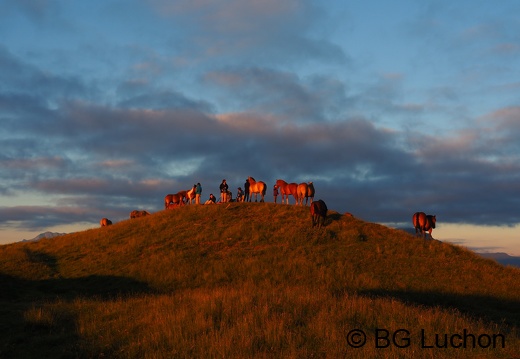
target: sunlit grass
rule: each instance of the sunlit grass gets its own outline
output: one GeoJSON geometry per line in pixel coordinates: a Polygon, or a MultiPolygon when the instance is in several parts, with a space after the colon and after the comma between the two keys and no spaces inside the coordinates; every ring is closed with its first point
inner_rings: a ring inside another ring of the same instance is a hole
{"type": "Polygon", "coordinates": [[[124,221],[110,226],[33,243],[22,243],[0,247],[0,279],[6,283],[1,299],[3,329],[11,328],[10,334],[0,340],[0,356],[30,356],[38,353],[68,357],[165,358],[202,357],[206,358],[397,357],[432,358],[513,357],[520,344],[518,328],[520,324],[520,271],[483,259],[460,247],[414,237],[406,233],[331,212],[323,229],[312,228],[308,207],[253,203],[190,207],[159,212],[148,217],[124,221]],[[505,348],[421,348],[419,333],[461,333],[465,329],[471,333],[502,333],[507,339],[505,348]],[[407,347],[376,348],[377,329],[392,331],[407,329],[411,344],[407,347]],[[362,329],[367,335],[367,344],[361,349],[349,348],[346,337],[351,329],[362,329]]]}

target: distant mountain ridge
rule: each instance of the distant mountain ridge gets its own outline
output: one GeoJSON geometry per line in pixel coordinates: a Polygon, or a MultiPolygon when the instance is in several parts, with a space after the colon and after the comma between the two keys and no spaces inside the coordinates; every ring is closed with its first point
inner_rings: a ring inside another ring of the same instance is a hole
{"type": "Polygon", "coordinates": [[[31,239],[24,239],[20,242],[33,242],[38,241],[42,239],[54,238],[55,237],[67,234],[68,233],[64,233],[52,232],[49,231],[42,233],[31,239]]]}
{"type": "Polygon", "coordinates": [[[513,266],[518,267],[520,268],[520,257],[518,256],[511,256],[506,253],[501,252],[493,253],[480,253],[478,252],[476,253],[485,258],[492,259],[503,265],[509,265],[513,266]]]}
{"type": "MultiPolygon", "coordinates": [[[[520,256],[512,256],[506,253],[502,252],[491,252],[493,253],[478,252],[476,248],[467,248],[479,255],[485,258],[494,260],[500,264],[505,265],[509,265],[514,266],[520,268],[520,256]]],[[[414,235],[416,234],[414,229],[409,227],[395,227],[398,229],[402,230],[410,234],[414,235]]]]}

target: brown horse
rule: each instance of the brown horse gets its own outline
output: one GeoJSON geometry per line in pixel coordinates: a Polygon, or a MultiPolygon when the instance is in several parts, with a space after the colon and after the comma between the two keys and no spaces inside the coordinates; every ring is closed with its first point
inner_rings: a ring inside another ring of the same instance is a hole
{"type": "Polygon", "coordinates": [[[171,203],[172,203],[179,206],[184,204],[182,193],[180,196],[178,192],[177,194],[169,194],[165,196],[164,201],[165,205],[165,209],[167,209],[171,203]]]}
{"type": "Polygon", "coordinates": [[[187,195],[187,203],[190,204],[195,200],[195,196],[196,186],[195,184],[190,190],[186,191],[187,195]]]}
{"type": "Polygon", "coordinates": [[[112,221],[106,218],[102,218],[100,221],[101,228],[102,227],[112,225],[112,221]]]}
{"type": "Polygon", "coordinates": [[[149,212],[142,210],[144,211],[142,211],[135,210],[130,213],[130,219],[136,218],[143,217],[150,214],[149,212]]]}
{"type": "Polygon", "coordinates": [[[286,202],[288,205],[289,203],[289,195],[293,196],[295,200],[295,204],[298,204],[298,184],[296,183],[288,183],[284,180],[278,179],[276,182],[276,187],[280,189],[280,191],[282,198],[282,203],[284,203],[284,198],[286,202]]]}
{"type": "Polygon", "coordinates": [[[417,237],[418,231],[426,239],[426,232],[430,233],[429,234],[431,239],[433,239],[432,235],[432,231],[436,226],[436,215],[427,215],[423,212],[415,212],[412,219],[415,230],[417,237]]]}
{"type": "Polygon", "coordinates": [[[310,199],[311,197],[310,203],[312,203],[314,198],[315,190],[313,184],[313,182],[309,182],[307,183],[300,183],[297,190],[298,196],[298,204],[303,205],[303,200],[305,197],[305,205],[307,205],[309,197],[310,199]]]}
{"type": "Polygon", "coordinates": [[[321,200],[315,201],[313,201],[310,205],[310,209],[312,224],[313,227],[317,225],[319,229],[324,223],[327,215],[327,213],[328,209],[324,201],[320,199],[321,200]]]}
{"type": "Polygon", "coordinates": [[[298,184],[297,190],[298,198],[298,203],[299,205],[303,205],[303,199],[308,197],[307,196],[308,188],[308,184],[304,182],[305,183],[302,183],[298,184]]]}
{"type": "Polygon", "coordinates": [[[306,201],[306,205],[309,198],[310,198],[310,203],[312,203],[314,198],[315,192],[314,185],[313,187],[313,182],[308,182],[307,189],[306,201]]]}
{"type": "Polygon", "coordinates": [[[258,194],[261,194],[261,201],[259,202],[264,202],[264,198],[266,191],[267,187],[265,183],[261,181],[257,182],[254,178],[249,176],[248,178],[249,186],[250,184],[249,191],[250,195],[249,202],[251,202],[252,196],[254,193],[255,195],[255,202],[257,202],[257,198],[258,194]]]}
{"type": "Polygon", "coordinates": [[[177,195],[180,196],[180,197],[182,204],[186,203],[186,202],[188,198],[188,191],[184,190],[182,190],[178,192],[177,195]]]}

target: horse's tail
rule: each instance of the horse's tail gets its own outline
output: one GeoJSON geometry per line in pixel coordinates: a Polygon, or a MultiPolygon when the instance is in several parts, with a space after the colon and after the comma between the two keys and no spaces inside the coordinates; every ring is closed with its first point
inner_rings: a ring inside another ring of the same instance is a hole
{"type": "Polygon", "coordinates": [[[267,188],[267,185],[264,183],[262,191],[262,196],[265,196],[267,188]]]}
{"type": "Polygon", "coordinates": [[[413,222],[414,226],[416,229],[420,229],[421,231],[428,230],[428,218],[424,212],[416,212],[413,216],[413,222]]]}
{"type": "Polygon", "coordinates": [[[417,213],[414,213],[412,220],[414,227],[415,228],[419,228],[418,218],[419,212],[415,212],[417,213]]]}

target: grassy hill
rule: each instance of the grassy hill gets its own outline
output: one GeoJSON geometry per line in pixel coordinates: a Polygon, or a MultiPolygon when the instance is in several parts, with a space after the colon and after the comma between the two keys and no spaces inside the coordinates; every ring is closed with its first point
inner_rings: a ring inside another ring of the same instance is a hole
{"type": "Polygon", "coordinates": [[[325,228],[312,228],[308,207],[267,203],[234,203],[212,206],[188,206],[77,233],[40,241],[0,246],[0,358],[299,358],[408,358],[518,358],[520,342],[520,269],[501,266],[460,247],[415,237],[404,232],[329,211],[325,228]],[[359,330],[366,334],[366,343],[360,349],[351,346],[362,344],[363,335],[359,330]]]}

